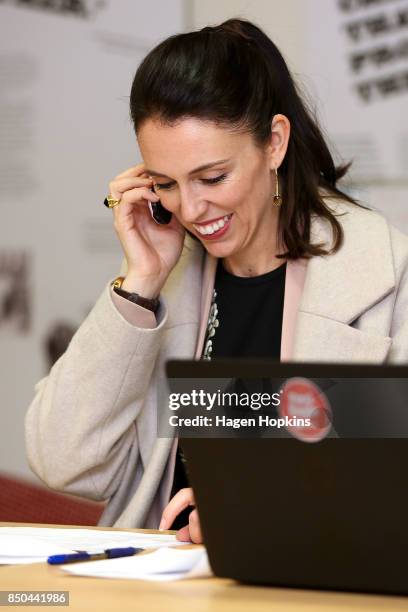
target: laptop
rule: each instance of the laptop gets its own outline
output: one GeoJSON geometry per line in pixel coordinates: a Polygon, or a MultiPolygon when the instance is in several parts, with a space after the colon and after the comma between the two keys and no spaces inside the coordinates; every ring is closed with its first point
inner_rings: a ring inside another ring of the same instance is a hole
{"type": "Polygon", "coordinates": [[[227,407],[203,402],[198,408],[184,400],[184,405],[171,410],[172,421],[207,415],[207,422],[196,420],[196,426],[178,426],[179,441],[185,458],[188,477],[194,492],[204,540],[212,569],[217,576],[232,578],[245,583],[287,587],[400,594],[408,594],[408,366],[280,363],[255,359],[216,359],[212,361],[169,360],[165,366],[172,399],[199,389],[210,389],[207,395],[218,393],[218,405],[222,392],[239,389],[234,404],[227,407]],[[272,406],[242,407],[236,399],[245,389],[259,400],[260,391],[281,400],[272,406]],[[232,413],[244,425],[240,427],[228,426],[232,413]],[[254,418],[255,427],[247,425],[254,418]]]}

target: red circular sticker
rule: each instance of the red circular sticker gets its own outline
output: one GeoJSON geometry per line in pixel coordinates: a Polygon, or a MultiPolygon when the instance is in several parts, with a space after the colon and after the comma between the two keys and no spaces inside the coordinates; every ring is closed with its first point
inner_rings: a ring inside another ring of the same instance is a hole
{"type": "Polygon", "coordinates": [[[296,438],[305,442],[316,442],[326,437],[331,428],[332,413],[330,405],[326,396],[322,390],[313,382],[303,377],[292,378],[285,382],[282,388],[279,408],[280,416],[286,420],[285,427],[296,438]]]}

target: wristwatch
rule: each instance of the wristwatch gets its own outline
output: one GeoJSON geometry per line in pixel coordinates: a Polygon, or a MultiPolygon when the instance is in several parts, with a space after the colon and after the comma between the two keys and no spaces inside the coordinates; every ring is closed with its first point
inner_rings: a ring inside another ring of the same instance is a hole
{"type": "Polygon", "coordinates": [[[113,281],[111,285],[113,289],[116,293],[122,297],[151,311],[154,313],[157,311],[159,304],[159,298],[150,299],[143,297],[136,293],[131,293],[124,290],[121,287],[124,281],[124,277],[119,276],[113,281]]]}

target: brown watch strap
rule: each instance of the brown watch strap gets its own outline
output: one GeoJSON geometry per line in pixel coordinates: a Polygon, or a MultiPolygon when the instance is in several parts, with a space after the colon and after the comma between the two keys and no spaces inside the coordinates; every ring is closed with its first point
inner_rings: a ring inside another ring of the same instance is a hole
{"type": "Polygon", "coordinates": [[[154,314],[157,310],[159,305],[159,298],[149,299],[143,297],[136,293],[130,293],[116,286],[113,286],[113,290],[120,296],[153,312],[154,314]]]}

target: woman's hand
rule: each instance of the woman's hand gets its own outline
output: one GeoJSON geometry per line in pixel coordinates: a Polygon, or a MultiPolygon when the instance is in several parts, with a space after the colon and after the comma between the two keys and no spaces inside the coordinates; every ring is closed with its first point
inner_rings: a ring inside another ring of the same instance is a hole
{"type": "Polygon", "coordinates": [[[109,185],[110,195],[116,199],[120,199],[120,204],[112,209],[114,217],[114,226],[124,252],[129,267],[122,288],[127,291],[140,293],[143,297],[152,298],[157,297],[169,274],[177,262],[181,254],[184,242],[185,230],[173,215],[169,225],[159,225],[152,219],[148,205],[148,201],[157,202],[160,198],[152,191],[153,181],[144,171],[144,162],[127,170],[115,178],[109,185]]]}
{"type": "MultiPolygon", "coordinates": [[[[166,530],[170,528],[177,515],[183,510],[189,506],[194,506],[195,502],[192,488],[184,488],[177,492],[177,493],[170,501],[163,512],[159,528],[161,530],[166,530]]],[[[177,531],[176,538],[180,541],[191,541],[195,543],[202,543],[203,541],[198,513],[196,509],[193,509],[189,516],[189,524],[177,531]]]]}

